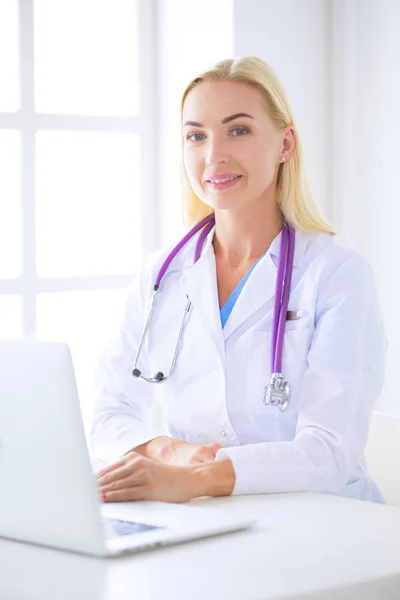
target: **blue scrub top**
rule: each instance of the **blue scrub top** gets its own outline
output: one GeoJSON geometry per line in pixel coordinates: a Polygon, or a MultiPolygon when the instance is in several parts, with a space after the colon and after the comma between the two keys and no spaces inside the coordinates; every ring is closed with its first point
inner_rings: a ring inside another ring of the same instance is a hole
{"type": "Polygon", "coordinates": [[[220,310],[220,314],[222,327],[223,329],[243,288],[251,273],[255,267],[261,259],[266,253],[264,253],[252,266],[242,279],[238,284],[230,296],[220,310]]]}

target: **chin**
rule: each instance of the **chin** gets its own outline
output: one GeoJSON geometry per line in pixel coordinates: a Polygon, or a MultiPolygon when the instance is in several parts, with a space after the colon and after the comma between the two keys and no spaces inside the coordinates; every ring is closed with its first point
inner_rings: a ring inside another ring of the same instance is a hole
{"type": "Polygon", "coordinates": [[[225,196],[222,194],[218,196],[217,195],[212,198],[208,196],[205,202],[208,206],[212,207],[215,210],[226,210],[239,209],[246,205],[246,201],[243,196],[239,197],[225,196]]]}

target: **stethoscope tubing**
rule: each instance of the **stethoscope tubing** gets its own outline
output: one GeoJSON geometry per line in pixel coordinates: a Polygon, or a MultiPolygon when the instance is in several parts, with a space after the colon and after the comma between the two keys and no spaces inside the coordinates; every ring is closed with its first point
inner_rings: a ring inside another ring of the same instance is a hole
{"type": "Polygon", "coordinates": [[[284,334],[287,312],[289,300],[293,266],[294,252],[294,232],[287,225],[282,228],[282,234],[280,250],[280,256],[276,286],[275,296],[274,317],[274,324],[272,341],[271,362],[271,373],[282,373],[282,362],[284,334]]]}
{"type": "MultiPolygon", "coordinates": [[[[271,345],[271,384],[265,388],[264,397],[264,404],[279,404],[280,410],[286,410],[289,394],[289,384],[283,380],[282,369],[282,360],[285,324],[290,293],[293,266],[295,239],[295,232],[284,219],[283,223],[275,293],[272,340],[271,345]]],[[[194,226],[171,251],[162,264],[155,281],[149,310],[137,352],[132,373],[136,378],[141,378],[150,383],[159,383],[169,378],[174,370],[181,341],[185,324],[191,307],[191,302],[188,296],[183,316],[181,322],[170,367],[166,376],[160,371],[153,377],[144,376],[137,366],[145,339],[148,333],[160,287],[161,282],[170,264],[184,246],[202,228],[195,247],[194,264],[199,260],[205,239],[215,224],[215,216],[212,212],[194,226]]]]}

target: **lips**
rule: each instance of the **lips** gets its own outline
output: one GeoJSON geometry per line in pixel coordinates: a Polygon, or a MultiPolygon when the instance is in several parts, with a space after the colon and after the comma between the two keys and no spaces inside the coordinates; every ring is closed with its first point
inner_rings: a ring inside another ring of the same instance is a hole
{"type": "Polygon", "coordinates": [[[207,184],[208,183],[216,183],[217,180],[232,179],[232,178],[236,179],[241,177],[241,175],[239,175],[232,173],[220,173],[222,174],[214,175],[211,177],[206,179],[207,184]]]}
{"type": "Polygon", "coordinates": [[[207,184],[211,190],[221,191],[238,185],[242,178],[242,176],[233,176],[233,178],[219,178],[216,180],[207,181],[207,184]]]}

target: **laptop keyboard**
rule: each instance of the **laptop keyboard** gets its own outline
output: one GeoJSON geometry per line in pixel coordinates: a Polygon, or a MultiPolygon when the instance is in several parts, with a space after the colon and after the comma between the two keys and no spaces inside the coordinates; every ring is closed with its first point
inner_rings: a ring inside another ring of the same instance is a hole
{"type": "Polygon", "coordinates": [[[128,535],[133,535],[141,532],[158,529],[163,529],[162,527],[156,526],[151,526],[146,524],[128,521],[107,518],[103,518],[102,520],[105,531],[106,538],[110,538],[128,535]]]}

